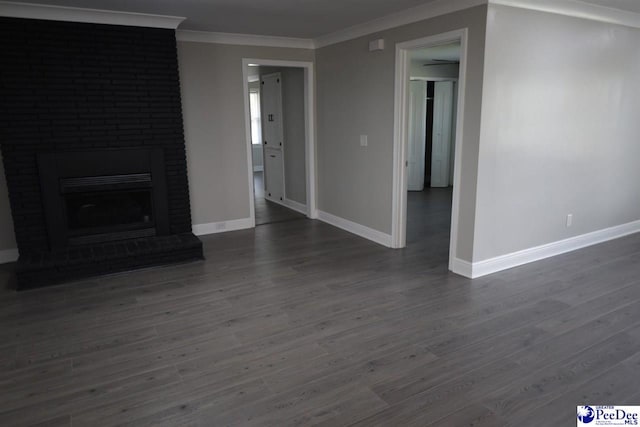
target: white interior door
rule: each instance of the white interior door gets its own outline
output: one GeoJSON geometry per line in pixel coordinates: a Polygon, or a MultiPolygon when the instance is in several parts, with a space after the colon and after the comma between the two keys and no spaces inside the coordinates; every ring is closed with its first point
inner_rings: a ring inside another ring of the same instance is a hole
{"type": "Polygon", "coordinates": [[[263,143],[263,147],[265,194],[265,198],[278,202],[282,202],[284,198],[284,181],[283,138],[281,78],[280,72],[262,76],[261,81],[261,112],[263,143]]]}
{"type": "Polygon", "coordinates": [[[265,188],[265,198],[281,203],[284,197],[284,182],[282,150],[274,148],[267,148],[264,150],[265,188]]]}
{"type": "Polygon", "coordinates": [[[453,82],[449,81],[435,82],[433,131],[432,154],[431,187],[445,187],[449,186],[450,170],[450,162],[452,138],[453,102],[453,82]]]}
{"type": "Polygon", "coordinates": [[[411,81],[410,86],[409,109],[408,161],[408,191],[420,191],[424,190],[425,162],[426,130],[426,113],[427,81],[411,81]]]}

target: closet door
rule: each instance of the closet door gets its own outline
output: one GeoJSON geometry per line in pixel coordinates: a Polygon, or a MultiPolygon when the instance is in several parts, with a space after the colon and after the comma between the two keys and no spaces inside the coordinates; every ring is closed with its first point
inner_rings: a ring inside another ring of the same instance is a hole
{"type": "Polygon", "coordinates": [[[265,198],[278,202],[282,202],[284,198],[284,171],[283,146],[282,95],[281,90],[282,82],[280,73],[275,73],[262,76],[261,81],[261,109],[263,144],[263,148],[265,187],[265,198]]]}

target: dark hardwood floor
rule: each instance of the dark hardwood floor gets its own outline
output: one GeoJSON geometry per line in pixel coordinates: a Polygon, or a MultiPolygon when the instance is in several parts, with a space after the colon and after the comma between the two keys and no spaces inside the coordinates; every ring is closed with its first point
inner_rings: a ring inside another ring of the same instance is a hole
{"type": "MultiPolygon", "coordinates": [[[[299,220],[204,237],[207,262],[140,271],[19,293],[4,289],[0,294],[0,426],[283,426],[306,425],[343,426],[574,426],[576,404],[638,404],[640,372],[640,235],[635,235],[472,281],[447,272],[449,192],[443,189],[409,195],[409,246],[403,250],[390,250],[317,221],[299,220]]],[[[11,266],[1,266],[0,281],[11,282],[11,266]]]]}
{"type": "Polygon", "coordinates": [[[307,216],[281,205],[265,199],[264,194],[264,176],[263,172],[254,172],[255,210],[255,215],[256,225],[261,225],[296,220],[305,219],[307,216]]]}

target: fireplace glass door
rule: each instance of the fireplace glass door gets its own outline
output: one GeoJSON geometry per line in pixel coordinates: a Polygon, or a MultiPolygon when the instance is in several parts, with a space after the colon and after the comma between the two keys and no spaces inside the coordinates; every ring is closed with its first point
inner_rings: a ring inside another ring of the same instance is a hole
{"type": "Polygon", "coordinates": [[[71,193],[65,195],[65,206],[68,228],[70,237],[74,237],[148,228],[154,228],[154,222],[152,204],[152,194],[150,189],[136,190],[112,191],[82,193],[71,193]]]}

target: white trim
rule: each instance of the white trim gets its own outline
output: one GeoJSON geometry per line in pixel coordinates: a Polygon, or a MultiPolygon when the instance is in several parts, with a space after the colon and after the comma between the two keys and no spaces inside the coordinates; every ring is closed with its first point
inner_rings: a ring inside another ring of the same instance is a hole
{"type": "MultiPolygon", "coordinates": [[[[316,148],[315,109],[315,87],[314,62],[247,58],[242,58],[243,83],[248,81],[248,64],[258,64],[262,66],[287,67],[304,68],[305,100],[305,121],[306,143],[305,149],[306,169],[306,179],[307,209],[305,213],[308,217],[314,219],[318,217],[317,204],[316,148]]],[[[245,134],[247,148],[249,201],[250,207],[250,216],[254,221],[255,227],[255,212],[254,189],[252,161],[252,148],[250,123],[248,119],[250,115],[249,108],[249,94],[248,83],[244,83],[243,87],[245,134]]]]}
{"type": "Polygon", "coordinates": [[[410,81],[418,81],[445,82],[447,81],[458,82],[458,78],[452,77],[410,77],[410,81]]]}
{"type": "Polygon", "coordinates": [[[308,210],[306,205],[290,199],[286,198],[285,198],[282,204],[286,207],[296,211],[305,215],[307,215],[308,210]]]}
{"type": "Polygon", "coordinates": [[[584,19],[597,21],[637,28],[640,28],[640,14],[629,11],[588,3],[578,0],[489,0],[489,4],[508,6],[562,15],[584,19]]]}
{"type": "Polygon", "coordinates": [[[262,172],[264,169],[263,165],[258,165],[260,166],[253,166],[253,172],[262,172]]]}
{"type": "Polygon", "coordinates": [[[472,278],[473,270],[473,266],[470,262],[457,258],[453,258],[453,260],[450,260],[450,264],[449,269],[453,272],[457,274],[468,278],[472,278]]]}
{"type": "Polygon", "coordinates": [[[10,263],[13,262],[17,261],[19,257],[19,253],[18,249],[6,249],[4,250],[0,250],[0,264],[10,263]]]}
{"type": "Polygon", "coordinates": [[[325,35],[319,37],[314,40],[315,48],[320,48],[386,30],[455,12],[481,5],[487,4],[487,0],[438,0],[382,17],[362,24],[357,25],[325,35]]]}
{"type": "Polygon", "coordinates": [[[244,219],[239,219],[217,222],[201,224],[194,224],[192,227],[192,232],[197,236],[220,233],[225,232],[251,228],[256,227],[253,218],[242,218],[244,219]]]}
{"type": "Polygon", "coordinates": [[[309,218],[314,219],[318,218],[317,198],[317,194],[316,143],[316,131],[315,114],[316,110],[315,91],[315,69],[313,63],[304,69],[305,89],[305,134],[307,142],[305,151],[306,171],[306,186],[307,214],[309,218]]]}
{"type": "Polygon", "coordinates": [[[351,221],[328,213],[323,211],[318,211],[318,218],[319,220],[336,227],[374,242],[387,247],[391,247],[391,235],[379,231],[351,221]]]}
{"type": "Polygon", "coordinates": [[[392,199],[392,248],[402,248],[406,246],[406,195],[404,190],[407,186],[406,160],[407,156],[406,152],[407,148],[405,143],[408,138],[408,93],[409,71],[410,64],[408,51],[396,44],[394,99],[394,131],[393,154],[392,199]]]}
{"type": "Polygon", "coordinates": [[[431,47],[456,41],[460,41],[461,45],[459,73],[454,168],[454,176],[449,253],[449,269],[455,272],[460,268],[456,263],[459,221],[460,189],[460,184],[462,168],[462,146],[464,138],[464,116],[468,44],[468,29],[462,29],[397,44],[396,49],[395,90],[394,102],[395,106],[394,129],[392,200],[392,248],[401,248],[406,246],[407,192],[407,170],[406,166],[408,138],[407,132],[408,122],[408,84],[410,80],[409,73],[409,50],[419,48],[431,47]]]}
{"type": "Polygon", "coordinates": [[[245,135],[247,146],[247,163],[248,181],[249,197],[250,217],[252,221],[255,227],[255,196],[253,170],[253,147],[251,129],[251,119],[249,89],[249,81],[248,83],[249,72],[248,65],[250,62],[243,59],[242,65],[243,85],[244,112],[245,130],[245,135]]]}
{"type": "Polygon", "coordinates": [[[472,274],[468,277],[476,278],[536,261],[555,256],[636,233],[640,232],[640,221],[635,221],[629,223],[604,229],[539,246],[481,261],[472,263],[472,274]]]}
{"type": "Polygon", "coordinates": [[[213,43],[233,45],[258,46],[269,47],[295,48],[306,49],[314,49],[314,42],[310,39],[285,37],[246,34],[182,30],[176,30],[176,37],[178,41],[213,43]]]}
{"type": "Polygon", "coordinates": [[[6,2],[2,1],[0,4],[0,16],[8,17],[34,19],[74,22],[132,26],[176,29],[185,18],[176,16],[168,16],[151,14],[95,9],[71,7],[26,3],[6,2]]]}

